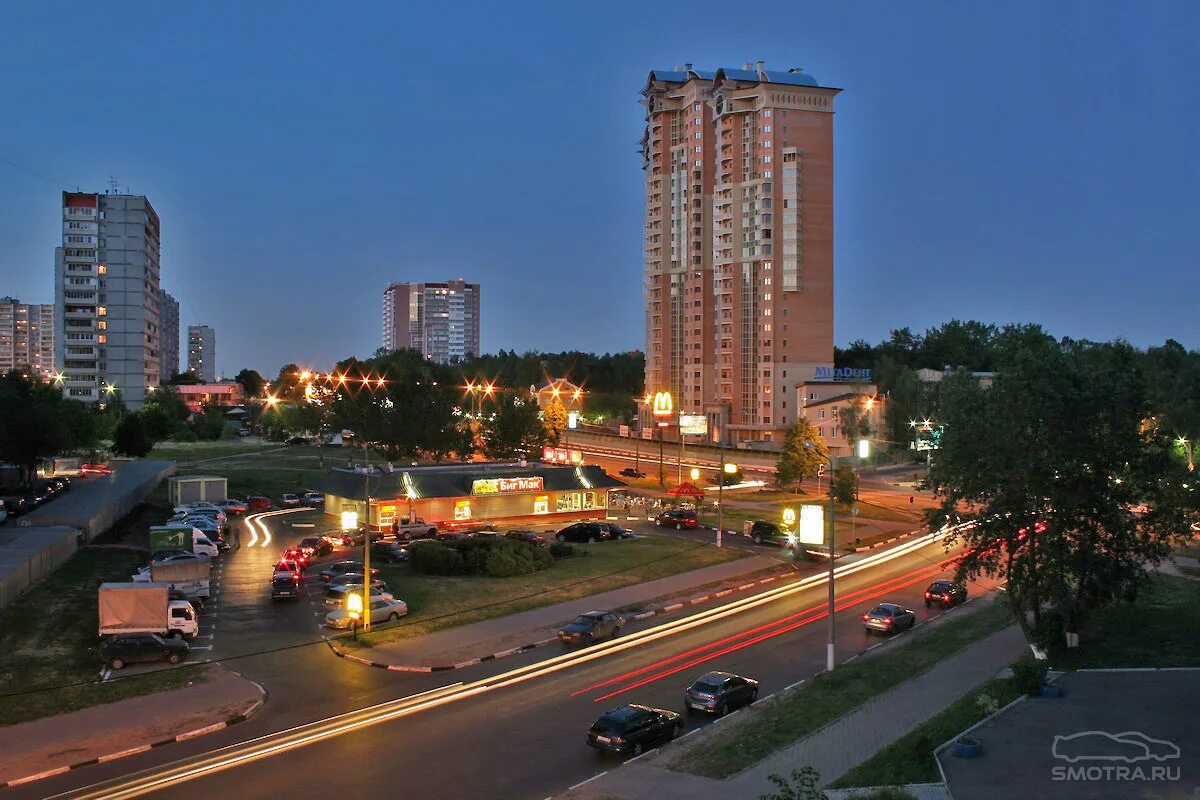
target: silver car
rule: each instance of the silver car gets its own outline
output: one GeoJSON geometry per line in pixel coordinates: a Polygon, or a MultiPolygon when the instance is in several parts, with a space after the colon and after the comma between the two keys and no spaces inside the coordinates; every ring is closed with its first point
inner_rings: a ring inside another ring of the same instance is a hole
{"type": "MultiPolygon", "coordinates": [[[[408,613],[407,605],[403,600],[379,598],[372,600],[370,607],[370,624],[376,624],[397,620],[408,613]]],[[[340,629],[349,628],[353,622],[345,608],[339,608],[327,613],[325,620],[325,624],[330,627],[340,629]]]]}
{"type": "Polygon", "coordinates": [[[894,633],[912,628],[916,623],[916,612],[893,603],[880,603],[871,610],[863,615],[864,628],[869,633],[873,632],[894,633]]]}

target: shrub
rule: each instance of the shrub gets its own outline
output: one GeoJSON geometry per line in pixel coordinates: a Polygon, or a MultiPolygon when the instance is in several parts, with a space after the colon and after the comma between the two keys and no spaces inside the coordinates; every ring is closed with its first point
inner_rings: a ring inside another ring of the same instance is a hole
{"type": "Polygon", "coordinates": [[[1043,671],[1041,666],[1031,658],[1026,657],[1012,663],[1014,685],[1017,690],[1023,694],[1034,695],[1038,694],[1043,681],[1043,671]]]}
{"type": "Polygon", "coordinates": [[[424,540],[412,543],[410,548],[412,568],[421,574],[440,575],[457,575],[466,574],[466,563],[462,555],[458,550],[435,541],[424,540]]]}
{"type": "Polygon", "coordinates": [[[548,554],[555,559],[561,559],[574,557],[580,554],[572,544],[561,542],[552,542],[548,549],[548,554]]]}
{"type": "Polygon", "coordinates": [[[883,786],[867,794],[859,795],[859,800],[916,800],[912,794],[897,786],[883,786]]]}

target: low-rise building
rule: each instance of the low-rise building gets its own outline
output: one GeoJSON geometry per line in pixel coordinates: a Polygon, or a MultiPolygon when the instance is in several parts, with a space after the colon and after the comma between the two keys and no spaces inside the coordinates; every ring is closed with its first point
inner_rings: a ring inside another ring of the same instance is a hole
{"type": "Polygon", "coordinates": [[[843,430],[843,419],[848,410],[853,409],[866,421],[869,439],[882,429],[884,417],[885,398],[878,396],[876,386],[872,384],[829,381],[812,381],[797,385],[797,406],[810,424],[817,428],[818,433],[828,446],[830,455],[842,457],[855,455],[855,442],[848,440],[843,430]]]}
{"type": "Polygon", "coordinates": [[[200,411],[206,406],[232,407],[241,405],[246,401],[242,386],[238,382],[229,381],[190,385],[186,384],[175,386],[187,406],[193,412],[200,411]]]}
{"type": "Polygon", "coordinates": [[[568,410],[582,411],[584,393],[581,386],[575,384],[565,378],[548,379],[541,384],[529,387],[531,394],[536,398],[539,409],[543,408],[557,400],[568,410]]]}

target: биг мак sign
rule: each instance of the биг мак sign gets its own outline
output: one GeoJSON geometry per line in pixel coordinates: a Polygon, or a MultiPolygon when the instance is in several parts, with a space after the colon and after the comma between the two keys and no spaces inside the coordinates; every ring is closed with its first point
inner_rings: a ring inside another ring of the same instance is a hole
{"type": "Polygon", "coordinates": [[[472,495],[479,495],[534,491],[542,491],[544,487],[543,477],[538,476],[530,477],[482,479],[473,481],[471,491],[472,495]]]}

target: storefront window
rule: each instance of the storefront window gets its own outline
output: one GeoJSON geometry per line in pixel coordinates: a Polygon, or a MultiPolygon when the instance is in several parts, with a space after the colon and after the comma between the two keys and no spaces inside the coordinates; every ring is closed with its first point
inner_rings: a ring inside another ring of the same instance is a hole
{"type": "Polygon", "coordinates": [[[577,492],[561,493],[557,495],[556,510],[559,512],[565,512],[581,510],[581,495],[577,492]]]}
{"type": "Polygon", "coordinates": [[[596,492],[585,492],[583,496],[583,509],[593,509],[597,507],[596,500],[596,492]]]}
{"type": "Polygon", "coordinates": [[[471,509],[469,500],[459,500],[455,502],[454,513],[454,519],[459,521],[464,520],[469,520],[471,517],[471,509]]]}
{"type": "Polygon", "coordinates": [[[383,505],[379,507],[378,514],[379,524],[382,526],[388,526],[392,525],[395,519],[396,509],[395,505],[383,505]]]}
{"type": "Polygon", "coordinates": [[[549,514],[549,504],[547,495],[543,495],[534,497],[533,514],[549,514]]]}

